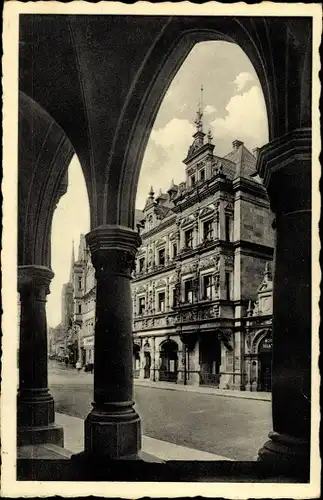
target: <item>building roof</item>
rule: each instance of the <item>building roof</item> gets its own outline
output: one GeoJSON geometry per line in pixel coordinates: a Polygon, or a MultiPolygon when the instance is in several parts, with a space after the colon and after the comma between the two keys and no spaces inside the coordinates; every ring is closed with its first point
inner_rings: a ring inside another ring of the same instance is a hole
{"type": "Polygon", "coordinates": [[[229,160],[236,164],[236,172],[235,177],[250,177],[255,172],[256,168],[256,158],[246,147],[242,141],[236,140],[232,143],[233,145],[233,150],[228,154],[223,157],[229,160]]]}

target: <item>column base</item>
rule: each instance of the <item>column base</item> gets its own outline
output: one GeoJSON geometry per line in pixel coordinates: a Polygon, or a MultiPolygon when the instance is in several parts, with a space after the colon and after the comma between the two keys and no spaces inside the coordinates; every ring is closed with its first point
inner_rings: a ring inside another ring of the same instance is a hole
{"type": "Polygon", "coordinates": [[[54,420],[54,401],[52,397],[48,392],[48,389],[40,390],[26,390],[18,394],[17,401],[17,446],[22,446],[44,444],[49,443],[63,447],[64,443],[63,432],[63,428],[55,425],[54,420]]]}
{"type": "Polygon", "coordinates": [[[273,465],[277,465],[278,468],[296,468],[305,471],[310,468],[310,445],[309,441],[271,431],[268,436],[270,438],[258,452],[258,461],[265,461],[273,465]]]}
{"type": "Polygon", "coordinates": [[[18,427],[17,436],[17,447],[32,445],[45,444],[54,444],[60,447],[64,447],[64,439],[63,428],[59,427],[54,424],[48,424],[50,425],[37,427],[31,426],[26,426],[18,427]]]}
{"type": "Polygon", "coordinates": [[[28,394],[23,394],[23,396],[18,395],[17,402],[17,411],[18,427],[46,427],[54,423],[54,401],[51,395],[47,393],[43,395],[34,395],[32,391],[28,391],[28,394]]]}
{"type": "Polygon", "coordinates": [[[113,414],[94,410],[88,415],[85,421],[85,452],[84,456],[99,456],[108,459],[113,459],[117,460],[124,459],[136,460],[141,448],[141,428],[139,415],[133,410],[113,414]]]}

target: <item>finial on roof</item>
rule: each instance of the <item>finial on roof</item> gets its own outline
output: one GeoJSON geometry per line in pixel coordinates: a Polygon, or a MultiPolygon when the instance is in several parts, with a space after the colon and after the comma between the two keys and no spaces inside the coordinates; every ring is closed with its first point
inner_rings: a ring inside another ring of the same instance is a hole
{"type": "Polygon", "coordinates": [[[203,116],[203,85],[201,86],[201,90],[200,101],[198,106],[197,115],[195,121],[196,127],[198,132],[203,132],[203,120],[202,122],[203,116]]]}
{"type": "Polygon", "coordinates": [[[267,279],[271,279],[271,274],[270,263],[268,262],[266,262],[265,267],[265,278],[267,279]]]}
{"type": "Polygon", "coordinates": [[[152,185],[149,192],[149,197],[152,198],[154,198],[154,193],[155,195],[154,190],[152,185]]]}
{"type": "Polygon", "coordinates": [[[247,312],[247,316],[252,316],[253,314],[252,302],[253,301],[249,300],[247,312]]]}
{"type": "Polygon", "coordinates": [[[207,135],[207,136],[208,143],[212,144],[211,143],[213,139],[213,138],[210,128],[207,135]]]}
{"type": "Polygon", "coordinates": [[[177,189],[175,187],[174,179],[172,178],[170,187],[169,188],[167,191],[168,193],[177,189]]]}

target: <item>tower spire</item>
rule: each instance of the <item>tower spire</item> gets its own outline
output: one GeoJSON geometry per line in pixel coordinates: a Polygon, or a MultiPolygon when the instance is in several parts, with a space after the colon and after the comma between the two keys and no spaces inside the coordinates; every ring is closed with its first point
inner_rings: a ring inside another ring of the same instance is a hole
{"type": "Polygon", "coordinates": [[[201,85],[200,98],[197,112],[197,116],[195,120],[196,127],[198,132],[203,132],[203,85],[201,85]]]}
{"type": "Polygon", "coordinates": [[[72,283],[73,283],[74,279],[73,280],[74,272],[75,257],[74,244],[74,238],[72,241],[72,247],[71,264],[70,273],[69,282],[72,283]]]}

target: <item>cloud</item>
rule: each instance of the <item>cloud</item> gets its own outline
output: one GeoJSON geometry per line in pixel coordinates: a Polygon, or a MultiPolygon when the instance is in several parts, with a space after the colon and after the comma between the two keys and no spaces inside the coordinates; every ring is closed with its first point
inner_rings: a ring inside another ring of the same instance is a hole
{"type": "Polygon", "coordinates": [[[254,81],[254,76],[251,74],[247,72],[243,72],[239,73],[234,81],[235,85],[236,83],[237,91],[240,92],[245,88],[247,83],[250,82],[254,81]]]}
{"type": "Polygon", "coordinates": [[[188,152],[188,148],[193,141],[192,135],[195,133],[195,127],[190,121],[182,119],[174,118],[168,122],[165,126],[157,129],[153,129],[148,143],[142,165],[138,187],[136,202],[136,207],[142,209],[146,201],[151,184],[153,184],[156,195],[161,187],[164,193],[169,189],[172,178],[176,184],[185,180],[185,166],[183,162],[188,152]]]}
{"type": "Polygon", "coordinates": [[[260,146],[268,142],[268,127],[265,104],[261,89],[257,86],[253,86],[246,92],[233,96],[228,103],[226,107],[227,115],[223,118],[216,118],[211,124],[215,143],[218,147],[216,152],[221,155],[226,154],[230,149],[232,140],[241,139],[249,149],[260,146]]]}
{"type": "Polygon", "coordinates": [[[194,125],[187,120],[172,118],[164,127],[157,129],[152,130],[150,138],[157,146],[161,146],[167,148],[171,148],[176,147],[176,149],[181,149],[186,146],[191,137],[194,133],[195,129],[194,125]]]}
{"type": "Polygon", "coordinates": [[[207,115],[208,115],[212,114],[216,112],[216,108],[212,105],[207,105],[204,110],[204,114],[207,115]]]}

